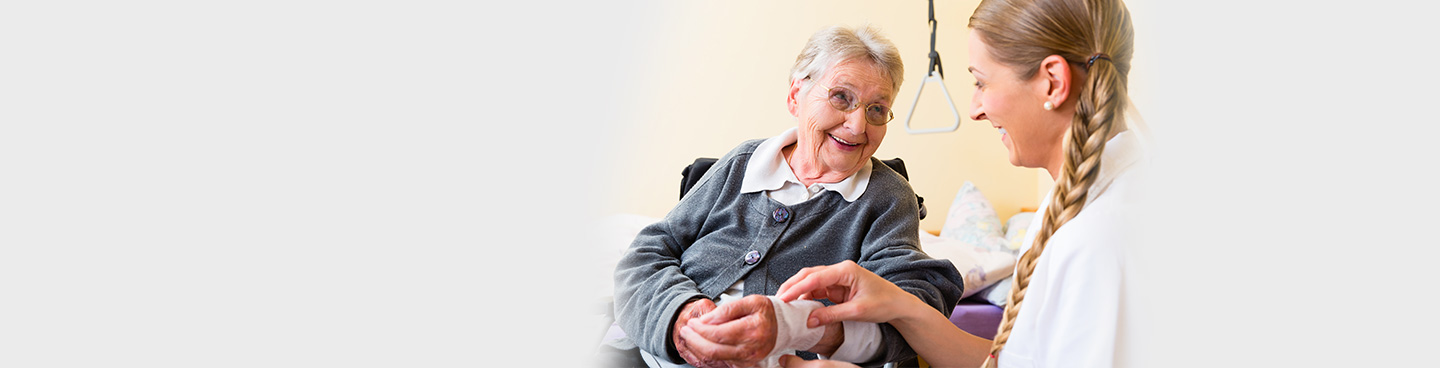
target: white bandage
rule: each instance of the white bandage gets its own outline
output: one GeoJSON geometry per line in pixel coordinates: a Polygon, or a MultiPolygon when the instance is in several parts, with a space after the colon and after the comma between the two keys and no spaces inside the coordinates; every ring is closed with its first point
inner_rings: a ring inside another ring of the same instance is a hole
{"type": "MultiPolygon", "coordinates": [[[[759,368],[775,368],[780,367],[778,360],[782,356],[788,354],[794,354],[798,351],[811,349],[820,341],[826,331],[826,327],[807,328],[807,321],[810,314],[813,310],[823,307],[822,303],[811,300],[798,300],[787,304],[775,296],[767,296],[770,300],[776,316],[776,343],[771,352],[759,362],[759,368]]],[[[722,305],[737,298],[728,298],[723,294],[718,305],[722,305]]]]}

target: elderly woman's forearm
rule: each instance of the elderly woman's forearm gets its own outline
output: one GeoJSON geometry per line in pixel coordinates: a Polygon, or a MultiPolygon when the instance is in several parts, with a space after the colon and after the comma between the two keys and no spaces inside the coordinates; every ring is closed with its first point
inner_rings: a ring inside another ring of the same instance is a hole
{"type": "Polygon", "coordinates": [[[632,341],[647,351],[657,355],[668,355],[671,360],[678,359],[671,340],[671,325],[685,301],[704,297],[696,288],[693,281],[679,271],[679,246],[673,242],[671,227],[663,220],[642,230],[617,266],[615,277],[615,311],[618,322],[632,341]]]}

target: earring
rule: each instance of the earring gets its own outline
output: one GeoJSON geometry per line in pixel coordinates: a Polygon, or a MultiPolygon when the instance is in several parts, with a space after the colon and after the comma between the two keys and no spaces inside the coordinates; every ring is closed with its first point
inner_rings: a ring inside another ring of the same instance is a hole
{"type": "Polygon", "coordinates": [[[1054,110],[1054,106],[1052,102],[1046,101],[1043,105],[1044,110],[1050,111],[1049,110],[1054,110]]]}

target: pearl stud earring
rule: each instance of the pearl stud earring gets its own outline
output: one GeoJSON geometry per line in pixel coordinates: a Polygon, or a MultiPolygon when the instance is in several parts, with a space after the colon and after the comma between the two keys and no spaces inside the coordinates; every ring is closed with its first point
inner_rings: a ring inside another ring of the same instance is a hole
{"type": "Polygon", "coordinates": [[[1052,102],[1046,101],[1043,105],[1044,110],[1050,111],[1049,110],[1054,110],[1054,106],[1052,102]]]}

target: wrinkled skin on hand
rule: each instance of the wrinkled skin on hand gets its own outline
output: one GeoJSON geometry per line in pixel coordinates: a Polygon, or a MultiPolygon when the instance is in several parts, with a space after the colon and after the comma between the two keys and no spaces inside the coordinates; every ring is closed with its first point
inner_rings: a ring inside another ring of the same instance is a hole
{"type": "Polygon", "coordinates": [[[692,352],[686,341],[681,335],[681,329],[686,326],[691,319],[698,318],[717,308],[715,303],[708,299],[697,299],[686,304],[676,318],[676,322],[672,330],[672,340],[679,354],[686,362],[697,367],[706,368],[713,366],[714,362],[711,360],[697,355],[692,352]]]}
{"type": "Polygon", "coordinates": [[[777,335],[777,321],[773,307],[769,298],[758,295],[752,295],[719,307],[699,318],[692,319],[684,326],[680,328],[680,337],[684,339],[691,354],[698,358],[698,362],[687,359],[693,365],[703,368],[721,367],[728,368],[745,368],[757,366],[775,347],[777,335]]]}

